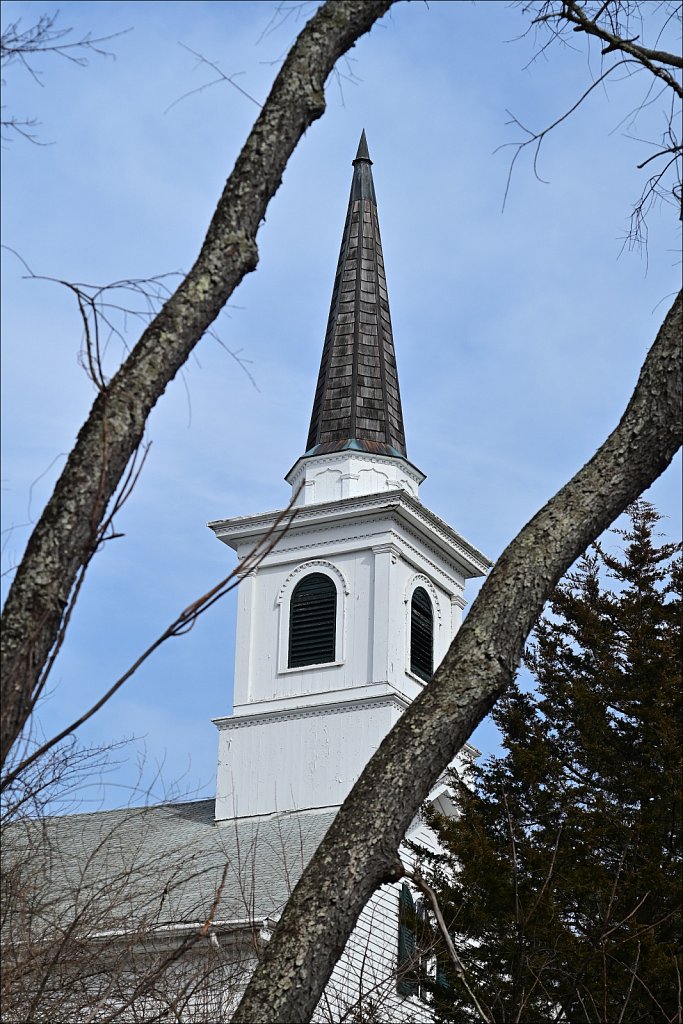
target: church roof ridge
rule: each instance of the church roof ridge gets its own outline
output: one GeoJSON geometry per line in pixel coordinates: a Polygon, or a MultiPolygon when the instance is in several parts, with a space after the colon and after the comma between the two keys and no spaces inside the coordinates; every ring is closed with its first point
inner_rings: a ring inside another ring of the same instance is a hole
{"type": "Polygon", "coordinates": [[[390,457],[407,457],[405,435],[372,168],[366,137],[363,129],[355,159],[351,188],[305,454],[325,454],[350,448],[390,457]]]}

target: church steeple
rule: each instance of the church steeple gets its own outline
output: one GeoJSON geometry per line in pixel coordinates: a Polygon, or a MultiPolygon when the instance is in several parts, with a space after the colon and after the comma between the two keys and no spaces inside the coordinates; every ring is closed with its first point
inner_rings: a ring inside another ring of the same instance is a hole
{"type": "Polygon", "coordinates": [[[308,437],[306,456],[323,455],[350,449],[391,457],[406,457],[404,428],[374,185],[366,137],[363,130],[353,166],[353,178],[308,437]]]}
{"type": "MultiPolygon", "coordinates": [[[[287,811],[335,807],[343,801],[370,756],[442,659],[461,620],[465,579],[485,573],[490,562],[422,504],[418,492],[425,475],[407,459],[370,156],[363,133],[355,160],[350,198],[307,448],[286,476],[297,512],[257,567],[243,577],[239,589],[233,713],[216,721],[220,733],[216,818],[253,817],[287,811]]],[[[243,559],[280,529],[283,513],[274,512],[213,522],[210,528],[243,559]]]]}

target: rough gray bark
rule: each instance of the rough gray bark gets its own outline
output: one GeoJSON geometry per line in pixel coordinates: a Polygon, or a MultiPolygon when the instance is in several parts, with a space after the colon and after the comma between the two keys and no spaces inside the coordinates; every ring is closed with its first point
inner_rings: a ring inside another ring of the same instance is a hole
{"type": "Polygon", "coordinates": [[[379,884],[399,879],[404,872],[397,852],[404,833],[435,781],[510,682],[529,633],[557,582],[580,554],[665,469],[680,446],[682,406],[681,293],[661,327],[642,368],[637,386],[620,423],[590,461],[535,515],[501,556],[432,681],[405,713],[368,764],[293,893],[274,934],[234,1016],[233,1022],[284,1024],[308,1021],[365,903],[379,884]]]}
{"type": "Polygon", "coordinates": [[[98,543],[98,530],[126,467],[140,443],[148,414],[245,275],[255,269],[259,258],[255,239],[269,202],[277,190],[290,155],[308,126],[325,112],[324,85],[337,60],[385,14],[395,0],[327,0],[306,25],[292,47],[225,186],[198,258],[186,277],[142,335],[133,350],[109,384],[100,391],[44,511],[33,532],[7,598],[2,617],[2,714],[0,735],[2,765],[33,708],[42,671],[58,639],[69,597],[98,543]]]}

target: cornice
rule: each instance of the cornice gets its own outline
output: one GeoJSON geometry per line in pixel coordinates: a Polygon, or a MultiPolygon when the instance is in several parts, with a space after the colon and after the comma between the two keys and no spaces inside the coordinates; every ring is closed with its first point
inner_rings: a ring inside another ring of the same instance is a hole
{"type": "MultiPolygon", "coordinates": [[[[452,573],[447,571],[426,555],[425,550],[437,558],[444,558],[443,552],[428,544],[423,535],[418,534],[404,523],[400,523],[401,533],[396,533],[396,525],[387,529],[393,539],[387,542],[373,543],[378,534],[369,532],[346,535],[343,538],[343,548],[337,548],[333,557],[352,555],[358,551],[371,550],[375,553],[386,550],[402,558],[417,571],[428,571],[439,581],[438,585],[450,592],[453,588],[460,589],[463,585],[452,573]],[[420,543],[421,549],[407,540],[404,533],[420,543]]],[[[329,549],[335,542],[329,538],[315,541],[305,540],[299,544],[277,547],[264,560],[263,567],[280,566],[300,563],[303,553],[319,549],[329,549]]],[[[336,529],[335,525],[317,528],[317,533],[330,533],[336,529]]],[[[259,570],[254,570],[249,575],[256,575],[259,570]]],[[[293,539],[288,534],[288,540],[293,539]]]]}
{"type": "MultiPolygon", "coordinates": [[[[403,549],[402,554],[406,562],[412,565],[417,572],[425,572],[425,564],[433,574],[447,581],[449,591],[454,587],[460,588],[462,584],[450,574],[446,572],[435,562],[425,555],[423,551],[407,540],[403,535],[398,538],[403,549]]],[[[402,528],[406,534],[420,542],[423,548],[436,557],[443,557],[443,553],[427,543],[424,538],[411,530],[404,524],[402,528]]]]}
{"type": "MultiPolygon", "coordinates": [[[[400,525],[401,533],[396,532],[396,524],[381,532],[391,534],[391,540],[374,543],[377,532],[368,532],[345,535],[342,540],[343,548],[338,545],[332,557],[352,555],[359,551],[368,550],[378,553],[386,550],[395,557],[400,557],[417,571],[428,572],[435,578],[434,582],[449,592],[462,590],[462,581],[451,571],[447,571],[424,552],[428,552],[435,558],[444,559],[444,553],[428,543],[423,534],[419,534],[403,521],[400,525]],[[407,537],[413,538],[421,547],[410,542],[407,537]]],[[[305,539],[300,543],[291,543],[293,535],[287,534],[287,543],[277,547],[264,559],[263,567],[297,565],[303,558],[307,564],[314,560],[308,554],[318,549],[330,549],[336,542],[328,538],[314,541],[305,539]]],[[[316,533],[320,534],[331,533],[338,528],[334,525],[317,528],[316,533]]],[[[258,568],[248,573],[244,578],[257,575],[258,568]]],[[[468,604],[462,597],[462,609],[468,604]]],[[[319,561],[329,562],[328,558],[319,561]]]]}
{"type": "Polygon", "coordinates": [[[374,544],[370,547],[374,554],[388,553],[394,562],[402,553],[396,542],[392,540],[390,541],[385,541],[378,544],[374,544]]]}
{"type": "MultiPolygon", "coordinates": [[[[286,533],[290,537],[304,528],[320,528],[370,514],[383,513],[400,517],[437,542],[453,560],[461,564],[467,576],[484,575],[492,565],[489,559],[420,502],[402,489],[375,494],[348,498],[306,506],[299,506],[296,511],[296,517],[286,533]]],[[[261,535],[269,530],[280,512],[273,511],[261,514],[213,521],[208,524],[218,538],[234,547],[236,542],[261,535]]]]}
{"type": "MultiPolygon", "coordinates": [[[[387,511],[396,508],[405,492],[398,489],[369,495],[356,496],[304,506],[298,506],[293,510],[296,514],[293,522],[289,529],[289,533],[307,524],[347,518],[380,508],[387,511]]],[[[211,521],[207,524],[219,537],[243,534],[248,535],[266,531],[272,527],[273,521],[282,514],[282,510],[272,510],[264,513],[232,517],[228,519],[211,521]]]]}
{"type": "Polygon", "coordinates": [[[410,700],[403,698],[398,694],[384,696],[352,699],[331,704],[319,704],[298,709],[278,710],[249,714],[242,717],[230,716],[212,719],[219,731],[243,728],[255,724],[266,724],[285,720],[313,718],[318,717],[322,718],[334,714],[341,714],[354,711],[393,707],[402,714],[410,704],[410,700]]]}
{"type": "Polygon", "coordinates": [[[307,456],[301,455],[283,479],[294,487],[298,483],[307,466],[318,463],[332,464],[347,462],[351,459],[357,459],[363,462],[385,465],[399,464],[404,470],[418,485],[426,480],[426,475],[416,466],[403,456],[378,455],[355,449],[345,449],[341,451],[328,454],[307,456]]]}
{"type": "Polygon", "coordinates": [[[475,565],[481,570],[479,575],[485,575],[493,564],[483,553],[458,533],[444,521],[420,502],[406,494],[405,506],[417,520],[446,542],[447,546],[455,548],[469,563],[475,565]]]}

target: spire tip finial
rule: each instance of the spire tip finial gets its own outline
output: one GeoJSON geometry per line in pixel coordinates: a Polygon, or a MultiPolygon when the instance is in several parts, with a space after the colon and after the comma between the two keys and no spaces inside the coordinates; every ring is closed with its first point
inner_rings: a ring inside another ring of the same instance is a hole
{"type": "Polygon", "coordinates": [[[357,161],[364,160],[372,163],[369,154],[365,130],[363,129],[360,139],[356,156],[353,162],[355,164],[357,161]]]}

